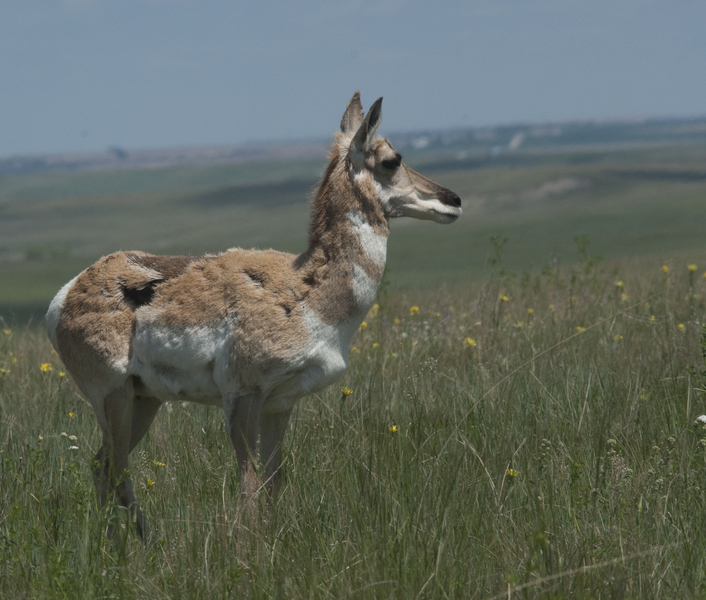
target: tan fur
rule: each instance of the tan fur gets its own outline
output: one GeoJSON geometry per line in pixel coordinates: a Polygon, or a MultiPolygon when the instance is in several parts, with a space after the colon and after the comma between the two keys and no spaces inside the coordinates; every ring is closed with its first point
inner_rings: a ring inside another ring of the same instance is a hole
{"type": "Polygon", "coordinates": [[[161,275],[153,270],[137,265],[131,261],[132,253],[118,253],[103,258],[82,273],[67,294],[57,331],[58,348],[56,349],[65,365],[84,392],[88,394],[81,383],[91,380],[97,372],[110,371],[117,362],[126,364],[134,321],[134,310],[124,301],[123,286],[138,289],[143,288],[153,281],[160,279],[161,275]]]}
{"type": "Polygon", "coordinates": [[[165,257],[136,252],[119,252],[100,259],[58,293],[47,314],[47,329],[64,364],[94,408],[105,439],[97,456],[96,487],[102,503],[111,489],[120,504],[135,512],[140,534],[147,529],[128,480],[118,484],[121,469],[127,468],[127,455],[145,434],[162,401],[180,399],[222,405],[240,467],[243,490],[250,498],[257,487],[256,443],[260,435],[264,479],[271,492],[278,476],[284,432],[294,403],[302,396],[331,383],[344,372],[349,341],[369,309],[383,272],[389,218],[405,214],[449,223],[461,214],[459,198],[453,193],[406,167],[388,140],[373,137],[381,120],[381,99],[363,116],[358,92],[348,104],[321,183],[313,201],[308,249],[299,256],[279,252],[236,249],[202,257],[165,257]]]}

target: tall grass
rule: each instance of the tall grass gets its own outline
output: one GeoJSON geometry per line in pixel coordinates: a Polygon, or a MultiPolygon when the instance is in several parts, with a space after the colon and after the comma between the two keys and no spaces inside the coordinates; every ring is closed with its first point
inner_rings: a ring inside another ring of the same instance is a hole
{"type": "Polygon", "coordinates": [[[131,477],[158,541],[145,548],[129,527],[119,526],[115,540],[105,538],[106,515],[95,505],[90,464],[101,438],[91,410],[65,375],[42,332],[34,327],[0,333],[0,594],[10,598],[48,597],[253,598],[684,598],[706,596],[706,429],[694,419],[706,412],[700,323],[705,315],[706,276],[684,265],[631,262],[607,268],[583,251],[583,265],[563,273],[548,268],[542,275],[513,277],[501,268],[483,285],[460,290],[401,294],[384,289],[353,344],[348,372],[340,384],[352,390],[346,397],[338,386],[300,402],[286,439],[283,487],[274,511],[248,527],[238,519],[239,493],[235,460],[218,409],[176,404],[163,407],[152,429],[131,456],[131,477]]]}

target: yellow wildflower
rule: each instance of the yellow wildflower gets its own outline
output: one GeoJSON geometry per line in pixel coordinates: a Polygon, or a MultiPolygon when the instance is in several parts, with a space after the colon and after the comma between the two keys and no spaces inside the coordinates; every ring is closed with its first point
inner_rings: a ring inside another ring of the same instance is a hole
{"type": "Polygon", "coordinates": [[[434,312],[433,315],[435,317],[440,317],[441,315],[441,313],[439,312],[434,312]]]}
{"type": "Polygon", "coordinates": [[[581,326],[577,326],[576,329],[577,333],[582,333],[586,331],[586,328],[585,328],[581,326]]]}
{"type": "Polygon", "coordinates": [[[618,289],[622,289],[624,286],[624,284],[622,280],[620,280],[615,283],[615,284],[618,289]]]}
{"type": "Polygon", "coordinates": [[[147,488],[151,488],[154,484],[155,482],[153,480],[149,479],[148,478],[146,482],[147,488]]]}
{"type": "Polygon", "coordinates": [[[60,371],[59,373],[59,377],[62,378],[64,378],[66,374],[64,371],[60,371]]]}
{"type": "Polygon", "coordinates": [[[391,352],[390,355],[390,357],[394,358],[397,357],[397,353],[393,352],[391,352]]]}
{"type": "Polygon", "coordinates": [[[528,314],[531,315],[534,313],[534,309],[532,308],[528,308],[527,311],[528,314]]]}
{"type": "Polygon", "coordinates": [[[617,334],[614,336],[614,340],[617,341],[619,341],[623,339],[623,336],[619,334],[617,334]]]}
{"type": "Polygon", "coordinates": [[[8,369],[6,369],[0,368],[0,375],[10,374],[8,373],[12,372],[8,369]]]}
{"type": "Polygon", "coordinates": [[[360,353],[360,351],[358,347],[354,346],[350,348],[350,352],[355,353],[360,353]]]}
{"type": "Polygon", "coordinates": [[[391,433],[396,433],[398,430],[398,426],[393,424],[391,425],[389,425],[388,428],[391,433]]]}
{"type": "Polygon", "coordinates": [[[683,332],[684,330],[685,332],[685,325],[683,323],[679,323],[678,325],[678,329],[683,332]]]}
{"type": "Polygon", "coordinates": [[[372,349],[375,349],[379,347],[379,343],[375,342],[372,345],[372,349]]]}
{"type": "Polygon", "coordinates": [[[5,328],[2,330],[5,335],[10,335],[12,332],[12,330],[8,328],[5,328]]]}
{"type": "Polygon", "coordinates": [[[420,311],[419,307],[415,305],[410,308],[410,316],[413,316],[419,313],[420,311]]]}
{"type": "Polygon", "coordinates": [[[518,328],[523,328],[525,325],[524,321],[518,321],[516,324],[518,328]]]}
{"type": "Polygon", "coordinates": [[[76,414],[74,412],[70,412],[69,411],[68,416],[73,419],[74,417],[75,419],[76,414]]]}
{"type": "Polygon", "coordinates": [[[401,322],[399,318],[397,316],[394,320],[394,324],[399,325],[401,322]]]}
{"type": "Polygon", "coordinates": [[[477,342],[473,339],[469,337],[466,337],[463,342],[464,347],[477,347],[477,342]]]}
{"type": "Polygon", "coordinates": [[[670,268],[666,265],[664,265],[663,264],[662,269],[665,274],[669,273],[670,268]]]}
{"type": "Polygon", "coordinates": [[[696,264],[689,264],[688,266],[688,270],[691,272],[695,272],[697,269],[698,268],[696,264]]]}
{"type": "Polygon", "coordinates": [[[624,293],[622,293],[621,296],[621,300],[623,301],[627,301],[629,298],[628,294],[624,293]]]}
{"type": "Polygon", "coordinates": [[[369,317],[372,318],[376,317],[378,313],[379,309],[379,305],[378,304],[374,304],[371,308],[368,314],[369,317]]]}
{"type": "Polygon", "coordinates": [[[156,460],[153,460],[153,464],[158,467],[162,467],[166,466],[165,463],[160,462],[156,460]]]}
{"type": "Polygon", "coordinates": [[[341,387],[340,390],[343,397],[346,397],[352,394],[353,392],[353,390],[351,388],[347,387],[341,387]]]}
{"type": "Polygon", "coordinates": [[[549,310],[551,311],[555,311],[555,306],[554,304],[550,304],[549,306],[549,310]]]}
{"type": "Polygon", "coordinates": [[[53,367],[51,363],[42,363],[40,366],[41,371],[44,373],[49,372],[53,370],[53,367]]]}
{"type": "Polygon", "coordinates": [[[656,322],[656,318],[654,314],[650,316],[649,319],[652,322],[656,322]]]}
{"type": "Polygon", "coordinates": [[[509,299],[506,295],[502,294],[500,294],[499,297],[498,297],[501,302],[507,302],[509,299]]]}
{"type": "Polygon", "coordinates": [[[42,435],[40,435],[42,434],[38,435],[38,441],[40,441],[40,442],[44,440],[42,439],[44,439],[42,435]]]}
{"type": "Polygon", "coordinates": [[[515,478],[519,475],[519,472],[513,468],[508,467],[506,471],[506,474],[508,477],[515,478]]]}
{"type": "Polygon", "coordinates": [[[359,329],[359,330],[363,330],[363,329],[367,328],[367,322],[364,321],[360,324],[359,329]]]}

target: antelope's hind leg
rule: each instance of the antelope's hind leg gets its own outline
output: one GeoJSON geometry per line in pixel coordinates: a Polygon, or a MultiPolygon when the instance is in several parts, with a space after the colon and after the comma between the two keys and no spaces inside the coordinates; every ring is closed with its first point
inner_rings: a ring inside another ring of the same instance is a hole
{"type": "Polygon", "coordinates": [[[232,444],[235,450],[239,469],[241,492],[246,504],[251,504],[256,500],[261,484],[257,461],[257,441],[259,433],[261,410],[263,402],[261,395],[257,393],[239,396],[235,395],[224,397],[224,406],[226,423],[232,444]]]}
{"type": "Polygon", "coordinates": [[[281,472],[282,454],[285,434],[292,410],[274,413],[263,413],[260,420],[261,452],[261,460],[264,466],[264,475],[265,485],[269,496],[273,501],[281,480],[281,472]]]}
{"type": "Polygon", "coordinates": [[[148,397],[136,396],[133,404],[131,436],[130,445],[130,453],[134,448],[141,441],[149,429],[161,406],[161,401],[152,397],[148,397]]]}
{"type": "Polygon", "coordinates": [[[104,506],[110,493],[118,504],[128,510],[131,518],[135,520],[138,534],[143,540],[148,537],[147,523],[140,509],[134,494],[132,483],[127,474],[129,453],[145,434],[157,413],[160,403],[152,398],[135,397],[133,381],[129,377],[123,385],[106,396],[96,412],[102,408],[102,414],[98,419],[103,431],[103,443],[96,456],[95,482],[99,503],[104,506]]]}

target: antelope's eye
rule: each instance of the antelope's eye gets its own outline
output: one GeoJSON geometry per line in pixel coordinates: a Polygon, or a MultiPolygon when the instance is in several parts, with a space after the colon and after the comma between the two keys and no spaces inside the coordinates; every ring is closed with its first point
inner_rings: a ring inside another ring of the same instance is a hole
{"type": "Polygon", "coordinates": [[[386,169],[390,170],[394,170],[398,168],[399,167],[401,163],[401,159],[397,158],[393,158],[395,159],[388,159],[381,161],[381,165],[386,169]]]}

